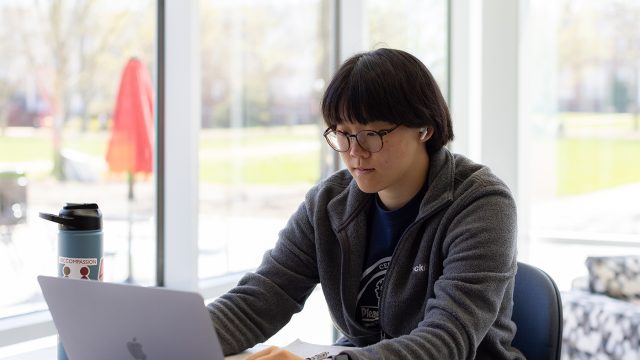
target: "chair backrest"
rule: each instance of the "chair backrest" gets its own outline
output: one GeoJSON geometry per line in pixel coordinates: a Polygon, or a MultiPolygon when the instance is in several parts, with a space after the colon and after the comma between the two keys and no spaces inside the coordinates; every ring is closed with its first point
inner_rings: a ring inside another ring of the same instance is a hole
{"type": "Polygon", "coordinates": [[[512,344],[524,354],[527,359],[560,359],[561,351],[563,318],[560,294],[556,285],[550,276],[536,267],[518,261],[518,268],[515,280],[513,299],[513,310],[512,319],[518,328],[512,344]]]}

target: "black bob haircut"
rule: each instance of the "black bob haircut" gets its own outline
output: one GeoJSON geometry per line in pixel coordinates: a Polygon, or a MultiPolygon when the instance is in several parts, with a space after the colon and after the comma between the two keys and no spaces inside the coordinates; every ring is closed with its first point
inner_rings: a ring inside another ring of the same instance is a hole
{"type": "Polygon", "coordinates": [[[345,61],[337,71],[325,91],[321,105],[323,117],[328,127],[334,129],[343,122],[366,124],[376,121],[383,121],[412,128],[432,127],[435,132],[425,145],[429,154],[440,149],[453,139],[452,123],[446,102],[433,76],[422,62],[412,55],[400,50],[381,48],[376,50],[357,54],[345,61]]]}

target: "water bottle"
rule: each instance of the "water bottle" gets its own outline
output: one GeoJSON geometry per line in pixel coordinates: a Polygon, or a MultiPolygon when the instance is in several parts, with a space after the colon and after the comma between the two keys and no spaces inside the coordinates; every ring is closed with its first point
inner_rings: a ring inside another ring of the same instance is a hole
{"type": "MultiPolygon", "coordinates": [[[[41,218],[55,222],[59,224],[58,243],[58,276],[69,278],[103,281],[103,249],[102,216],[97,204],[89,203],[82,204],[68,203],[60,210],[59,215],[44,213],[39,214],[41,218]]],[[[58,360],[66,360],[67,356],[61,343],[58,342],[58,360]]]]}

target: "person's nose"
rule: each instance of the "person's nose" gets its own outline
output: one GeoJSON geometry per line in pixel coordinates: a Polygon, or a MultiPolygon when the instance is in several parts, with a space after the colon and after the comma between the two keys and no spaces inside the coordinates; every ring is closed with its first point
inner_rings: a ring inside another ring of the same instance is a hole
{"type": "Polygon", "coordinates": [[[355,157],[360,157],[365,158],[370,157],[371,153],[362,147],[355,138],[351,138],[351,144],[349,152],[350,156],[355,157]]]}

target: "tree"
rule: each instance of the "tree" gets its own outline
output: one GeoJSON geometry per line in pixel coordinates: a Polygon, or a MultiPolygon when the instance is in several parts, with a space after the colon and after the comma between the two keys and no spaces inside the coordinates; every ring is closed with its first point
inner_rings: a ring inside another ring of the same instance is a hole
{"type": "Polygon", "coordinates": [[[130,56],[135,55],[147,59],[151,58],[154,40],[153,30],[153,0],[146,3],[119,1],[71,0],[53,0],[41,1],[35,0],[31,3],[18,2],[6,3],[2,9],[3,14],[13,14],[2,27],[3,31],[11,31],[13,38],[20,42],[20,48],[12,52],[16,56],[0,59],[0,65],[18,69],[24,83],[36,82],[50,97],[54,109],[52,132],[54,155],[54,175],[63,181],[61,150],[63,145],[63,128],[72,115],[79,115],[82,129],[86,130],[90,109],[99,113],[109,113],[113,105],[120,72],[130,56]],[[80,104],[79,109],[73,104],[80,104]]]}
{"type": "Polygon", "coordinates": [[[561,6],[559,18],[558,41],[558,56],[559,68],[571,74],[572,99],[566,110],[586,110],[586,100],[583,93],[583,86],[585,79],[584,72],[590,66],[603,63],[611,57],[611,43],[606,41],[601,30],[602,26],[598,20],[601,14],[594,8],[593,4],[577,0],[565,0],[558,6],[561,6]]]}
{"type": "MultiPolygon", "coordinates": [[[[609,9],[609,18],[614,19],[613,24],[614,33],[613,38],[616,43],[616,47],[614,51],[614,63],[620,67],[621,72],[630,74],[629,81],[625,82],[624,88],[628,90],[627,98],[628,106],[634,120],[634,131],[640,131],[640,118],[639,114],[640,110],[639,98],[640,76],[640,5],[637,1],[613,0],[609,9]]],[[[616,77],[613,81],[618,82],[621,81],[616,77]]],[[[622,84],[615,84],[619,86],[622,84]]]]}

